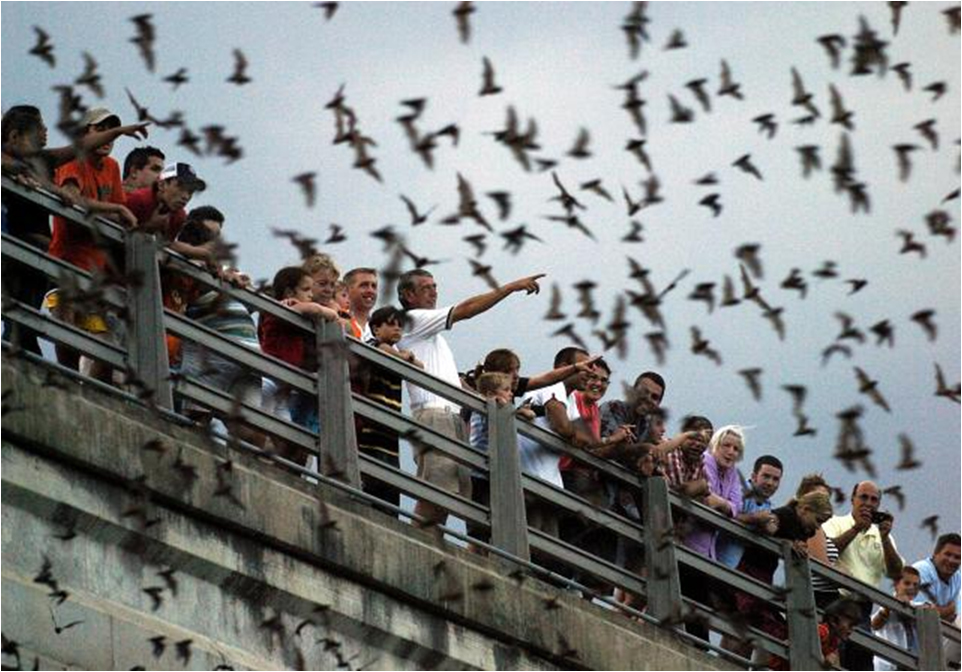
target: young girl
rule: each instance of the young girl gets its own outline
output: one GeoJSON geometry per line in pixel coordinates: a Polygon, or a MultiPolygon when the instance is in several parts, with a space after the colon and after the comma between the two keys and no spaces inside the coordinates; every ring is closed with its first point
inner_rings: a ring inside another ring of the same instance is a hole
{"type": "MultiPolygon", "coordinates": [[[[258,328],[258,336],[263,352],[278,358],[294,366],[313,372],[317,370],[315,334],[303,330],[280,318],[263,313],[258,328]]],[[[273,297],[296,313],[317,319],[337,321],[337,313],[329,307],[318,304],[313,300],[314,280],[310,273],[302,267],[285,267],[275,275],[272,286],[273,297]]],[[[281,389],[278,394],[287,396],[291,420],[315,432],[319,431],[316,397],[296,390],[281,389]]]]}

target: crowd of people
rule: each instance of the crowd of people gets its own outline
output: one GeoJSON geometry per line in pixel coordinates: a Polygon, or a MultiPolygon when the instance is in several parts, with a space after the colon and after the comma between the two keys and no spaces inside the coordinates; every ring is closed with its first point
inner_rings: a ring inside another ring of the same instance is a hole
{"type": "MultiPolygon", "coordinates": [[[[685,416],[676,435],[669,437],[662,406],[669,384],[653,370],[639,374],[624,399],[607,399],[612,373],[609,362],[576,346],[559,349],[550,371],[521,376],[522,358],[510,349],[492,350],[474,370],[462,373],[444,333],[491,310],[514,293],[537,294],[541,275],[530,275],[473,297],[440,305],[436,277],[421,268],[402,274],[397,287],[397,305],[377,307],[379,275],[374,267],[357,267],[342,275],[333,257],[319,253],[276,272],[269,290],[278,303],[303,316],[340,324],[346,333],[453,386],[468,388],[501,406],[514,406],[518,417],[554,432],[577,450],[615,463],[646,478],[664,478],[670,489],[744,525],[754,534],[790,541],[795,551],[877,588],[890,578],[897,601],[937,610],[942,620],[959,623],[960,539],[957,533],[939,536],[931,556],[908,565],[900,555],[893,534],[896,518],[882,507],[880,488],[869,480],[853,484],[848,513],[833,511],[833,487],[817,474],[804,475],[784,506],[773,503],[788,474],[776,455],[759,455],[744,482],[737,465],[746,453],[746,430],[734,424],[720,426],[695,412],[685,416]]],[[[118,136],[146,136],[146,124],[122,125],[119,116],[103,108],[89,109],[80,123],[81,135],[68,147],[48,150],[46,128],[38,108],[17,105],[4,113],[2,125],[3,172],[26,185],[45,188],[66,202],[130,228],[155,234],[170,248],[240,287],[251,283],[246,275],[223,264],[225,214],[211,205],[185,209],[207,186],[188,163],[169,161],[162,150],[141,146],[128,153],[122,168],[110,155],[118,136]]],[[[318,370],[315,335],[269,313],[256,317],[231,296],[162,268],[163,304],[227,339],[307,371],[318,370]]],[[[317,398],[272,381],[199,343],[167,336],[168,354],[173,370],[319,433],[317,398]]],[[[817,604],[825,610],[819,631],[824,657],[849,669],[895,669],[893,665],[846,640],[857,626],[914,653],[919,643],[913,620],[841,593],[833,582],[815,575],[813,585],[817,604]]],[[[83,227],[47,211],[6,191],[3,196],[3,232],[103,279],[123,279],[123,262],[83,227]]],[[[644,505],[637,493],[609,482],[587,464],[519,434],[517,443],[522,471],[622,516],[641,521],[644,505]]],[[[13,261],[4,261],[4,293],[35,309],[47,306],[56,318],[105,340],[123,341],[123,320],[95,301],[79,298],[66,287],[50,290],[45,274],[13,261]]],[[[641,575],[646,571],[643,546],[531,496],[524,501],[529,526],[641,575]]],[[[676,516],[676,538],[690,550],[771,585],[781,559],[766,550],[739,541],[689,516],[676,516]]],[[[679,584],[684,595],[783,640],[789,635],[783,614],[756,598],[682,564],[679,584]]],[[[486,453],[489,447],[488,418],[407,381],[407,399],[415,422],[486,453]]],[[[484,506],[489,504],[489,474],[470,469],[442,452],[414,446],[418,478],[484,506]]],[[[402,376],[367,361],[350,363],[353,390],[398,413],[402,409],[402,376]]],[[[392,429],[358,417],[355,426],[359,451],[398,469],[400,438],[392,429]]],[[[245,440],[310,466],[311,454],[250,427],[231,427],[245,440]]],[[[638,609],[645,609],[644,599],[536,556],[536,560],[638,609]]],[[[4,321],[4,338],[40,355],[37,334],[4,321]]],[[[440,505],[420,499],[414,509],[420,525],[443,524],[449,513],[440,505]]],[[[398,507],[402,493],[394,486],[365,476],[363,490],[398,507]]],[[[202,424],[214,420],[210,409],[186,402],[180,410],[202,424]]],[[[752,643],[727,636],[721,646],[748,658],[753,655],[752,643]]],[[[82,367],[80,353],[58,345],[59,362],[75,369],[82,367]]],[[[86,370],[91,376],[112,381],[110,367],[93,360],[86,370]]],[[[692,620],[687,631],[708,640],[707,626],[692,620]]],[[[484,542],[487,531],[469,523],[468,534],[484,542]]],[[[774,657],[766,663],[778,669],[788,663],[774,657]]]]}

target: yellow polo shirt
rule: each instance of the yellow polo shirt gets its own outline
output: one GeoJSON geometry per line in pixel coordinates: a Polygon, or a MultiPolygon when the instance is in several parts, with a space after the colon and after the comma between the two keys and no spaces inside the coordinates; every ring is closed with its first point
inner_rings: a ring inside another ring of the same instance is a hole
{"type": "MultiPolygon", "coordinates": [[[[880,532],[877,525],[872,524],[867,530],[858,534],[839,556],[837,565],[855,578],[874,587],[878,587],[886,573],[883,546],[880,532]]],[[[852,513],[844,516],[835,516],[823,524],[822,528],[826,535],[834,539],[842,535],[856,525],[852,513]]],[[[893,547],[898,553],[894,537],[890,536],[893,547]]]]}

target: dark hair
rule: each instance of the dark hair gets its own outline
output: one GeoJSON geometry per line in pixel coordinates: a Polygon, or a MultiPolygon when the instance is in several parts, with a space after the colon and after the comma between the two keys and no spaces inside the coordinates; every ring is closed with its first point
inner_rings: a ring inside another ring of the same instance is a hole
{"type": "Polygon", "coordinates": [[[962,539],[958,533],[948,533],[940,536],[937,540],[933,555],[938,553],[947,545],[951,545],[962,546],[962,539]]]}
{"type": "Polygon", "coordinates": [[[558,351],[554,359],[553,367],[558,368],[569,365],[574,364],[577,354],[581,353],[588,356],[588,352],[582,348],[574,346],[568,346],[558,351]]]}
{"type": "Polygon", "coordinates": [[[413,269],[402,274],[398,282],[397,291],[398,300],[405,309],[410,308],[404,297],[404,292],[414,289],[416,277],[423,277],[434,278],[431,273],[423,269],[413,269]]]}
{"type": "Polygon", "coordinates": [[[799,498],[819,487],[823,487],[831,490],[831,488],[822,475],[818,473],[812,473],[804,476],[801,480],[796,490],[795,497],[799,498]]]}
{"type": "Polygon", "coordinates": [[[847,618],[857,624],[861,619],[862,609],[858,601],[849,597],[844,597],[834,601],[825,609],[824,616],[825,620],[836,620],[840,618],[847,618]]]}
{"type": "Polygon", "coordinates": [[[903,565],[903,566],[900,572],[899,577],[896,581],[901,580],[906,574],[921,578],[920,571],[911,565],[903,565]]]}
{"type": "Polygon", "coordinates": [[[664,378],[658,373],[651,371],[645,371],[638,376],[634,382],[633,386],[635,389],[639,387],[643,379],[649,379],[660,387],[662,391],[658,398],[659,403],[663,400],[666,389],[666,384],[664,378]]]}
{"type": "Polygon", "coordinates": [[[405,315],[404,311],[394,306],[384,306],[374,311],[369,318],[369,325],[372,331],[385,324],[396,322],[403,326],[405,321],[405,315]]]}
{"type": "Polygon", "coordinates": [[[478,364],[472,373],[473,379],[479,378],[482,374],[491,372],[506,373],[516,365],[520,367],[520,357],[510,349],[500,348],[491,351],[487,354],[483,362],[478,364]]]}
{"type": "Polygon", "coordinates": [[[274,277],[271,289],[274,298],[279,301],[284,299],[288,291],[296,291],[297,286],[304,277],[311,277],[310,273],[300,266],[290,266],[281,269],[274,277]]]}
{"type": "Polygon", "coordinates": [[[370,274],[376,277],[378,273],[375,268],[363,267],[360,267],[349,270],[342,278],[342,280],[346,286],[349,286],[357,275],[364,274],[370,274]]]}
{"type": "Polygon", "coordinates": [[[708,430],[713,431],[713,426],[710,420],[703,416],[691,415],[685,417],[682,421],[681,432],[693,431],[708,430]]]}
{"type": "Polygon", "coordinates": [[[42,125],[42,118],[40,110],[37,107],[28,105],[18,105],[12,107],[3,114],[2,121],[2,128],[0,128],[0,137],[2,137],[2,142],[5,143],[9,141],[9,136],[15,132],[26,133],[42,125]]]}
{"type": "Polygon", "coordinates": [[[212,206],[201,206],[190,211],[180,232],[177,237],[179,241],[191,245],[202,245],[214,239],[214,236],[208,227],[203,224],[207,220],[214,221],[223,226],[225,217],[218,209],[212,206]]]}
{"type": "Polygon", "coordinates": [[[144,168],[151,157],[159,157],[162,161],[166,158],[164,153],[159,149],[152,146],[136,147],[128,153],[124,161],[123,170],[123,179],[127,178],[134,169],[138,170],[144,168]]]}
{"type": "Polygon", "coordinates": [[[761,467],[766,465],[774,467],[780,471],[785,471],[782,462],[777,457],[770,455],[763,455],[756,459],[753,468],[753,473],[757,473],[761,467]]]}

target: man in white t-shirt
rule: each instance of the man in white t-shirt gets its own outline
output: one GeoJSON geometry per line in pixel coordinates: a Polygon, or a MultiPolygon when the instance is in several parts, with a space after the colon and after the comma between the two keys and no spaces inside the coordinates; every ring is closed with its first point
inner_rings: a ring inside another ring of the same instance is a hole
{"type": "MultiPolygon", "coordinates": [[[[402,274],[397,288],[399,301],[406,310],[407,322],[404,335],[397,348],[411,351],[422,362],[427,373],[460,387],[460,379],[454,355],[442,334],[457,322],[469,319],[488,310],[514,292],[539,293],[538,281],[544,274],[532,275],[506,284],[493,291],[471,297],[452,306],[437,309],[438,289],[432,274],[422,269],[416,269],[402,274]]],[[[408,383],[407,386],[411,410],[415,420],[457,440],[467,443],[467,434],[464,422],[459,415],[459,407],[451,401],[408,383]]],[[[471,485],[469,469],[437,450],[430,450],[414,456],[418,466],[418,477],[471,500],[471,485]]],[[[415,513],[435,524],[443,523],[448,515],[446,509],[421,499],[415,506],[415,513]]]]}

